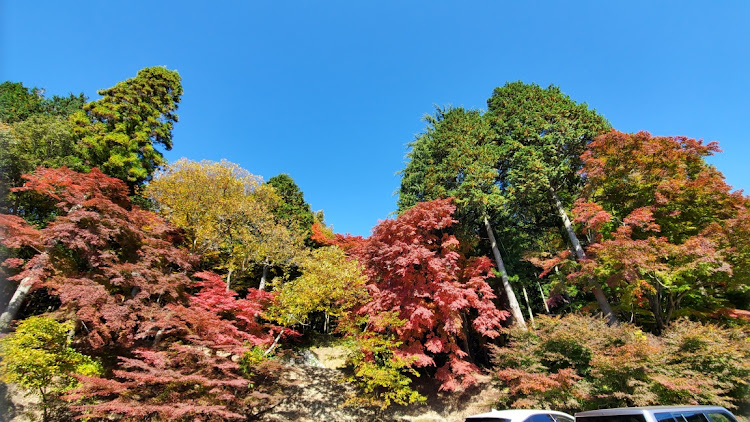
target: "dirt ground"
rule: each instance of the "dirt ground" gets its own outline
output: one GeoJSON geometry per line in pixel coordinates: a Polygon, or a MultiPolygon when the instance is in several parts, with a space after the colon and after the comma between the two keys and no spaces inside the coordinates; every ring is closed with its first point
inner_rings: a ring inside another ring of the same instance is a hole
{"type": "Polygon", "coordinates": [[[393,405],[387,409],[342,407],[347,398],[355,392],[353,386],[343,382],[344,373],[340,370],[344,366],[343,352],[340,348],[330,347],[317,347],[309,349],[318,361],[311,364],[296,365],[292,376],[297,385],[289,392],[289,397],[270,413],[264,415],[262,420],[268,422],[366,421],[445,422],[462,422],[466,416],[489,411],[498,394],[497,390],[491,385],[489,377],[480,377],[480,382],[475,386],[460,394],[448,394],[438,393],[436,381],[429,379],[418,379],[415,387],[427,397],[426,403],[404,406],[393,405]]]}

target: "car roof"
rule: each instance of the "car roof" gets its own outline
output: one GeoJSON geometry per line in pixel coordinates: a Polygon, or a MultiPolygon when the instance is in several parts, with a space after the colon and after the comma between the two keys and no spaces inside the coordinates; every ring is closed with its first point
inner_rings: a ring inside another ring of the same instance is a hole
{"type": "Polygon", "coordinates": [[[682,405],[680,406],[656,406],[630,407],[603,409],[580,412],[575,414],[576,417],[595,416],[604,416],[616,414],[623,415],[642,414],[646,412],[650,413],[663,412],[696,411],[706,411],[711,410],[722,411],[726,411],[724,407],[716,406],[686,405],[682,405]]]}
{"type": "Polygon", "coordinates": [[[574,417],[563,412],[541,409],[511,409],[507,410],[493,410],[489,412],[480,414],[472,415],[466,418],[501,418],[505,419],[524,418],[537,414],[550,414],[566,416],[572,418],[574,417]]]}

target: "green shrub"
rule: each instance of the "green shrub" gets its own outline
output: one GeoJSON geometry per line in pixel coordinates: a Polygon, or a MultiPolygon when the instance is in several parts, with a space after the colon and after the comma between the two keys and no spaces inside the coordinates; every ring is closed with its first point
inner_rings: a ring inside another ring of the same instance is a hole
{"type": "Polygon", "coordinates": [[[747,332],[739,328],[727,328],[681,320],[676,321],[659,337],[644,333],[634,325],[625,324],[609,327],[604,320],[580,315],[569,315],[565,317],[541,317],[537,319],[537,328],[529,331],[511,330],[509,345],[493,350],[497,379],[502,391],[501,406],[514,408],[531,407],[552,408],[571,412],[608,407],[680,404],[717,404],[733,409],[746,409],[750,401],[748,382],[750,375],[750,343],[747,332]]]}
{"type": "MultiPolygon", "coordinates": [[[[418,377],[419,373],[412,368],[413,360],[403,359],[393,353],[402,344],[394,339],[392,335],[371,330],[359,330],[362,321],[350,321],[344,324],[341,328],[345,329],[350,339],[349,345],[350,352],[346,362],[354,371],[347,381],[354,382],[359,388],[358,396],[347,399],[346,405],[380,406],[383,410],[394,403],[403,405],[425,401],[426,398],[411,388],[412,376],[418,377]]],[[[384,317],[392,327],[403,325],[404,321],[391,314],[384,317]]]]}
{"type": "Polygon", "coordinates": [[[60,405],[59,396],[64,392],[76,387],[79,381],[71,374],[93,376],[101,374],[102,370],[101,366],[89,357],[75,351],[70,345],[68,334],[72,327],[72,322],[61,323],[49,317],[35,316],[22,321],[18,325],[15,332],[0,340],[0,378],[3,382],[16,384],[25,390],[28,395],[39,395],[43,419],[48,420],[52,409],[60,405]]]}
{"type": "Polygon", "coordinates": [[[662,336],[664,351],[654,371],[658,374],[660,401],[687,400],[695,402],[716,404],[731,408],[739,407],[746,410],[750,405],[750,334],[747,327],[724,328],[716,325],[696,323],[683,319],[669,326],[662,336]]]}

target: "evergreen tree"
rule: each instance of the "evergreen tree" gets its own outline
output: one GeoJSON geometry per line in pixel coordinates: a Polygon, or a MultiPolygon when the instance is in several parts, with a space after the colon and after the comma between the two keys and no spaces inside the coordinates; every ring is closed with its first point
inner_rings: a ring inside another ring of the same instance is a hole
{"type": "Polygon", "coordinates": [[[290,228],[309,239],[314,218],[310,205],[305,201],[303,193],[298,186],[290,176],[286,174],[280,174],[269,179],[267,183],[274,188],[281,201],[274,211],[277,218],[288,223],[290,228]]]}
{"type": "MultiPolygon", "coordinates": [[[[580,156],[594,137],[607,132],[611,127],[607,121],[584,103],[578,104],[553,85],[544,89],[535,84],[526,84],[519,81],[496,88],[488,102],[488,118],[497,135],[497,144],[500,149],[499,184],[502,188],[511,214],[518,215],[530,214],[537,220],[553,211],[559,216],[578,260],[585,260],[585,254],[568,216],[565,203],[569,205],[580,189],[580,177],[578,171],[582,165],[580,156]]],[[[612,322],[617,321],[602,287],[595,281],[591,280],[591,288],[602,311],[612,322]]]]}
{"type": "Polygon", "coordinates": [[[119,83],[113,87],[97,91],[103,98],[86,104],[83,110],[73,115],[73,120],[76,125],[76,131],[82,140],[85,155],[90,166],[100,168],[104,173],[127,182],[133,192],[145,181],[149,180],[157,168],[166,163],[162,153],[156,149],[157,144],[169,151],[172,147],[172,131],[174,123],[178,121],[176,112],[183,91],[179,74],[163,67],[151,67],[140,70],[136,77],[119,83]]]}

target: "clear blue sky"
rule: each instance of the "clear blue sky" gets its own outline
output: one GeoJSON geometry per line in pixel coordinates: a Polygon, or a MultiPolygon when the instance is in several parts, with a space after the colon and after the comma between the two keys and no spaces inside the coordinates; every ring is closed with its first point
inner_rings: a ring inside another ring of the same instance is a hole
{"type": "Polygon", "coordinates": [[[375,224],[395,210],[398,171],[404,167],[407,144],[425,127],[420,117],[444,105],[484,108],[493,88],[515,80],[557,85],[575,100],[588,103],[622,131],[646,130],[656,135],[680,135],[718,141],[725,152],[709,160],[724,172],[730,185],[750,191],[750,150],[747,126],[750,121],[750,11],[749,1],[511,1],[126,1],[0,1],[0,78],[43,88],[50,94],[84,93],[95,99],[97,90],[134,76],[142,67],[162,65],[180,72],[185,90],[174,135],[174,149],[164,155],[171,161],[181,158],[218,160],[226,158],[267,179],[282,172],[293,176],[314,209],[324,209],[327,221],[339,232],[367,235],[375,224]]]}

